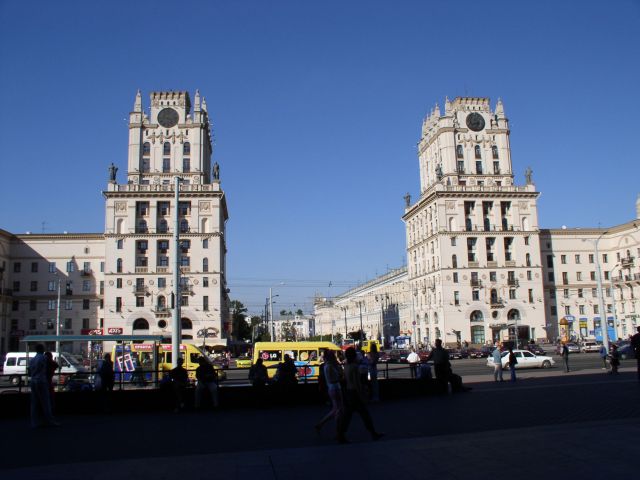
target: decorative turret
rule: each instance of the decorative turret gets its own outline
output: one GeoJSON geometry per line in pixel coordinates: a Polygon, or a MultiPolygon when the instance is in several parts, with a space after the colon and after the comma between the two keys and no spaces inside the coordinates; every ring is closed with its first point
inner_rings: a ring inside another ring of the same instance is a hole
{"type": "Polygon", "coordinates": [[[636,201],[636,218],[639,219],[640,219],[640,193],[636,201]]]}
{"type": "Polygon", "coordinates": [[[194,99],[194,112],[200,112],[201,107],[200,106],[200,95],[199,90],[196,90],[195,96],[194,99]]]}
{"type": "Polygon", "coordinates": [[[138,89],[136,94],[133,111],[136,112],[142,112],[142,108],[141,93],[139,89],[138,89]]]}

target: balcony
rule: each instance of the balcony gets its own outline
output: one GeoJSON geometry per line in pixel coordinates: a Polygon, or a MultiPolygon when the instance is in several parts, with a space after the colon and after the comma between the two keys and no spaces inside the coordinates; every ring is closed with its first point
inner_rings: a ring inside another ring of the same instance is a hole
{"type": "Polygon", "coordinates": [[[481,288],[482,286],[482,281],[478,279],[473,279],[470,281],[470,285],[473,287],[477,288],[481,288]]]}
{"type": "Polygon", "coordinates": [[[169,267],[165,266],[160,266],[156,267],[156,272],[159,273],[168,273],[169,271],[169,267]]]}
{"type": "Polygon", "coordinates": [[[158,306],[152,308],[152,312],[157,316],[155,317],[168,317],[171,315],[171,311],[166,307],[158,306]]]}
{"type": "Polygon", "coordinates": [[[135,269],[135,273],[148,273],[148,267],[146,266],[136,266],[135,269]]]}
{"type": "Polygon", "coordinates": [[[180,269],[181,272],[184,273],[188,273],[192,270],[190,270],[190,266],[181,266],[180,269]]]}
{"type": "Polygon", "coordinates": [[[80,271],[81,276],[85,277],[87,276],[91,276],[92,272],[92,270],[90,269],[84,269],[80,271]]]}
{"type": "Polygon", "coordinates": [[[633,267],[634,263],[634,258],[635,257],[629,256],[625,258],[621,258],[620,263],[621,267],[624,268],[628,268],[633,267]]]}
{"type": "Polygon", "coordinates": [[[149,292],[148,287],[144,286],[134,286],[132,290],[135,296],[136,295],[145,295],[149,294],[149,292]]]}
{"type": "Polygon", "coordinates": [[[502,308],[504,307],[504,303],[502,299],[498,298],[492,298],[490,302],[490,307],[493,308],[502,308]]]}
{"type": "Polygon", "coordinates": [[[519,287],[519,283],[518,279],[513,278],[509,278],[507,282],[509,286],[519,287]]]}

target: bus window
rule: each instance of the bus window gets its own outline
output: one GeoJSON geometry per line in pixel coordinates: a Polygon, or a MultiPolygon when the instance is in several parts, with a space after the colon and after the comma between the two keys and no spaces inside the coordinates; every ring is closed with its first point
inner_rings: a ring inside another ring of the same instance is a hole
{"type": "Polygon", "coordinates": [[[298,352],[297,351],[289,350],[288,351],[284,351],[284,354],[289,355],[289,356],[293,361],[297,361],[298,360],[297,356],[298,352]]]}
{"type": "Polygon", "coordinates": [[[198,353],[190,353],[190,363],[195,364],[197,364],[201,355],[198,353]]]}
{"type": "Polygon", "coordinates": [[[300,350],[298,360],[304,362],[312,362],[317,360],[318,355],[316,350],[300,350]]]}
{"type": "Polygon", "coordinates": [[[165,356],[166,356],[164,364],[165,363],[172,363],[172,352],[165,352],[165,356]]]}
{"type": "Polygon", "coordinates": [[[263,359],[263,361],[281,361],[282,359],[282,351],[278,350],[260,350],[259,353],[259,357],[263,359]]]}

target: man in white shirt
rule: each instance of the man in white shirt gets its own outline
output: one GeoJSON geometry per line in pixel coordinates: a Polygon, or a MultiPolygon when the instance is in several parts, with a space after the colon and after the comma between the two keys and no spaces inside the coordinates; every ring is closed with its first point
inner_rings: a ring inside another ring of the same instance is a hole
{"type": "Polygon", "coordinates": [[[410,353],[407,357],[407,361],[409,364],[410,368],[411,378],[416,378],[417,376],[417,368],[420,361],[420,356],[416,353],[414,348],[411,348],[411,352],[410,353]]]}

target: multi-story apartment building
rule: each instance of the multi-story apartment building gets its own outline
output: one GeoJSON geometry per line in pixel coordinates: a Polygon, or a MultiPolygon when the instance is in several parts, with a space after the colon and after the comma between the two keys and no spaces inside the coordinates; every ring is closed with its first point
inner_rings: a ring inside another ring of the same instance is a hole
{"type": "Polygon", "coordinates": [[[59,313],[61,334],[80,334],[99,329],[106,333],[171,335],[171,319],[172,303],[181,302],[182,340],[189,342],[225,343],[231,328],[225,270],[226,245],[224,234],[228,216],[225,196],[220,184],[218,166],[211,164],[212,147],[210,125],[205,101],[196,92],[193,109],[188,92],[151,92],[149,114],[143,112],[141,95],[138,91],[129,120],[129,141],[126,180],[118,184],[116,168],[112,165],[106,190],[105,232],[93,234],[38,234],[14,235],[0,230],[0,277],[1,351],[21,349],[20,339],[27,334],[55,333],[59,313]],[[180,265],[180,298],[176,298],[172,279],[176,255],[180,265]],[[178,212],[180,240],[178,252],[172,246],[174,212],[178,212]],[[175,204],[175,177],[180,177],[179,204],[175,204]],[[60,305],[58,309],[58,283],[60,283],[60,305]]]}

